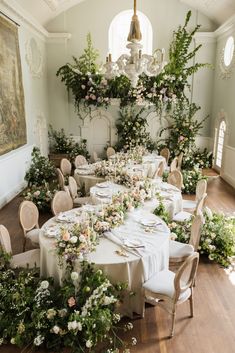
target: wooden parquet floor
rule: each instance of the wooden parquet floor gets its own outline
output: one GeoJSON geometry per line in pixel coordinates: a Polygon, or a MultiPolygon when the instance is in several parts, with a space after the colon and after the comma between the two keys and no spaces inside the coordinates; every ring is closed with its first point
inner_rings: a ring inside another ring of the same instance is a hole
{"type": "MultiPolygon", "coordinates": [[[[177,311],[176,320],[175,335],[172,339],[168,339],[170,323],[170,317],[162,308],[146,305],[145,319],[133,319],[134,329],[123,336],[124,339],[134,337],[136,337],[138,341],[137,345],[130,350],[134,353],[235,353],[235,272],[231,270],[225,270],[219,266],[202,257],[201,256],[198,272],[196,285],[194,293],[195,309],[195,314],[193,319],[189,318],[189,303],[180,304],[177,311]]],[[[235,215],[235,192],[231,187],[218,177],[210,179],[208,183],[208,198],[206,203],[211,209],[231,215],[235,215]]],[[[22,242],[23,236],[19,226],[17,213],[20,199],[16,198],[0,211],[0,224],[7,226],[11,234],[14,252],[20,252],[22,248],[22,242]]],[[[22,351],[12,346],[4,346],[0,348],[0,353],[19,353],[22,351]]],[[[48,214],[40,216],[40,223],[43,223],[51,216],[48,214]]],[[[37,351],[41,353],[45,352],[37,351]]]]}

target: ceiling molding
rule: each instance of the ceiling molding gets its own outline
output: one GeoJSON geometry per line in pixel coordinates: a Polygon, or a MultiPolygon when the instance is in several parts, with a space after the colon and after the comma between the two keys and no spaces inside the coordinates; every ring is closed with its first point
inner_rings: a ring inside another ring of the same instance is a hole
{"type": "Polygon", "coordinates": [[[45,40],[45,36],[46,38],[48,34],[48,31],[36,21],[34,17],[32,16],[27,12],[19,5],[17,3],[15,0],[1,0],[1,2],[3,6],[3,12],[5,11],[7,15],[11,18],[12,18],[17,21],[15,22],[20,22],[21,25],[25,25],[27,26],[37,34],[43,40],[45,40]]]}
{"type": "Polygon", "coordinates": [[[46,42],[49,43],[65,43],[71,38],[71,34],[69,33],[48,33],[48,36],[46,42]]]}
{"type": "Polygon", "coordinates": [[[216,38],[215,32],[197,32],[194,36],[196,43],[216,43],[217,39],[216,38]]]}
{"type": "Polygon", "coordinates": [[[214,32],[217,38],[225,36],[234,31],[235,31],[235,15],[234,15],[231,17],[222,25],[214,32]]]}
{"type": "Polygon", "coordinates": [[[31,15],[20,7],[15,1],[16,0],[0,0],[0,4],[4,5],[3,6],[2,11],[8,15],[11,18],[17,22],[19,22],[24,28],[24,26],[37,35],[41,40],[48,42],[52,42],[63,43],[70,39],[72,34],[68,33],[50,33],[43,27],[38,23],[35,20],[31,15]]]}
{"type": "Polygon", "coordinates": [[[59,5],[58,0],[43,0],[48,6],[52,11],[56,11],[59,5]]]}

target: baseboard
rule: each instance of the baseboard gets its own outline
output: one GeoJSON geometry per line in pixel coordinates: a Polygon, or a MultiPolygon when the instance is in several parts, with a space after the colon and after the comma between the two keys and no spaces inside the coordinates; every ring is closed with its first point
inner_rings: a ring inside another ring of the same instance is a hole
{"type": "Polygon", "coordinates": [[[225,173],[221,173],[221,178],[227,182],[229,184],[235,189],[235,178],[230,175],[229,175],[225,173]]]}
{"type": "Polygon", "coordinates": [[[13,189],[9,192],[0,197],[0,209],[6,205],[8,203],[22,191],[27,185],[27,183],[25,182],[23,182],[19,184],[13,189]]]}

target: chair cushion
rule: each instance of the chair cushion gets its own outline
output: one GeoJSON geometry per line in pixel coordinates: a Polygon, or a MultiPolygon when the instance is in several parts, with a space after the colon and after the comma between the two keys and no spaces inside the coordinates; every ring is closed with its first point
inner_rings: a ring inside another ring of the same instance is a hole
{"type": "Polygon", "coordinates": [[[169,247],[169,254],[170,260],[171,262],[171,258],[182,258],[190,256],[194,251],[193,245],[181,243],[173,240],[170,240],[169,247]]]}
{"type": "Polygon", "coordinates": [[[192,200],[183,200],[183,209],[194,209],[196,208],[197,202],[192,200]]]}
{"type": "Polygon", "coordinates": [[[36,267],[40,267],[40,249],[33,249],[35,250],[30,250],[26,252],[15,255],[14,254],[10,263],[10,267],[15,268],[22,267],[20,268],[25,268],[29,267],[30,268],[34,268],[36,263],[36,267]]]}
{"type": "Polygon", "coordinates": [[[180,212],[175,215],[174,214],[173,221],[178,222],[183,222],[190,219],[192,216],[192,214],[188,212],[184,211],[182,211],[180,212]]]}
{"type": "MultiPolygon", "coordinates": [[[[155,275],[145,282],[143,286],[145,290],[152,292],[152,293],[165,295],[168,297],[173,298],[175,291],[174,287],[174,283],[175,273],[171,271],[167,270],[164,270],[159,272],[155,275]]],[[[191,291],[189,287],[185,292],[182,292],[179,298],[179,300],[185,299],[189,297],[191,292],[191,291]]]]}
{"type": "Polygon", "coordinates": [[[40,229],[33,229],[27,232],[26,233],[26,238],[29,239],[31,240],[29,241],[31,241],[33,245],[38,245],[39,243],[39,239],[40,229]]]}

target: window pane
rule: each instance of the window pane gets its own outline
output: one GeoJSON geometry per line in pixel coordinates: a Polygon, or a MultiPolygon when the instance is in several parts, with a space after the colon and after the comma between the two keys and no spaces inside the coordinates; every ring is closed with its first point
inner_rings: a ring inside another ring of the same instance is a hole
{"type": "MultiPolygon", "coordinates": [[[[109,31],[109,51],[112,55],[113,61],[115,61],[123,54],[128,54],[131,52],[126,48],[127,42],[127,38],[129,33],[131,20],[133,15],[133,10],[128,10],[120,13],[114,18],[110,26],[109,31]]],[[[143,54],[148,54],[152,55],[153,50],[152,46],[153,38],[153,34],[151,22],[149,20],[143,13],[138,11],[137,14],[140,22],[140,26],[142,35],[142,39],[141,43],[143,46],[142,50],[143,54]]]]}

